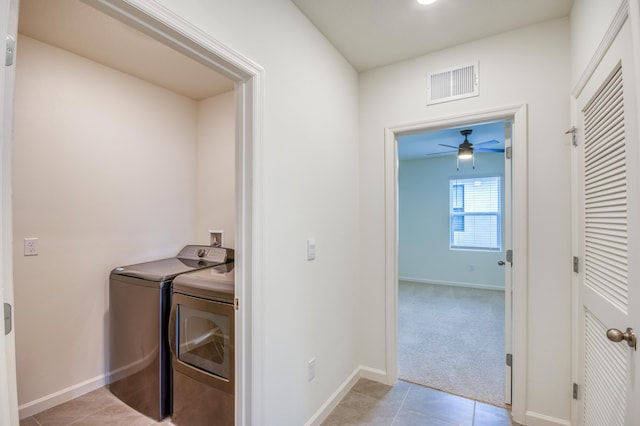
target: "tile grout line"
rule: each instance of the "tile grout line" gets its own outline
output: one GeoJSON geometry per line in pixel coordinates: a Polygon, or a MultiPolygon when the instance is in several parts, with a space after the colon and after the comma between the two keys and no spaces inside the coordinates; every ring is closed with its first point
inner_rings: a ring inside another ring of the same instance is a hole
{"type": "Polygon", "coordinates": [[[393,426],[396,421],[405,402],[407,398],[410,391],[411,391],[411,387],[409,386],[405,395],[392,421],[390,426],[393,426]]]}
{"type": "Polygon", "coordinates": [[[475,400],[473,400],[473,405],[474,405],[472,418],[472,422],[471,424],[472,426],[475,425],[476,410],[477,406],[477,401],[475,400]]]}
{"type": "Polygon", "coordinates": [[[74,420],[70,423],[67,424],[67,426],[72,426],[72,425],[77,423],[103,410],[110,405],[114,405],[114,402],[111,402],[91,412],[80,418],[74,420]]]}
{"type": "Polygon", "coordinates": [[[116,402],[113,401],[109,402],[102,406],[89,413],[86,413],[85,415],[75,419],[70,422],[65,424],[64,426],[71,426],[83,420],[84,420],[94,414],[98,413],[98,412],[103,410],[110,405],[112,405],[116,402]]]}

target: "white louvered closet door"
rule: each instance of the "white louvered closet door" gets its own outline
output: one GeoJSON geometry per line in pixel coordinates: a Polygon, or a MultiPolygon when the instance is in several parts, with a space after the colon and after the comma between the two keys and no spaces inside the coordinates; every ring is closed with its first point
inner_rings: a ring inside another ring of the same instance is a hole
{"type": "Polygon", "coordinates": [[[637,408],[640,391],[636,390],[640,356],[625,341],[614,343],[607,338],[607,330],[613,328],[626,331],[627,327],[640,331],[638,322],[640,278],[639,270],[640,264],[640,212],[638,200],[640,189],[637,170],[640,166],[638,144],[638,115],[630,30],[627,21],[577,100],[580,120],[578,132],[577,175],[578,206],[574,210],[578,220],[580,265],[578,277],[577,319],[579,332],[578,347],[578,389],[577,424],[595,426],[640,425],[637,408]]]}

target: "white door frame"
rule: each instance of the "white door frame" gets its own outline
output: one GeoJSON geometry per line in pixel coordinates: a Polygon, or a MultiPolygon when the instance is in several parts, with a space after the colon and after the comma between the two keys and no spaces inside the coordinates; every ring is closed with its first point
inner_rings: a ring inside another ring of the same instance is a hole
{"type": "MultiPolygon", "coordinates": [[[[235,81],[236,103],[236,263],[236,286],[235,293],[240,302],[240,308],[236,313],[236,402],[236,425],[251,425],[263,418],[262,378],[259,363],[263,356],[261,352],[262,322],[252,320],[261,317],[262,307],[262,295],[259,281],[262,269],[261,230],[257,218],[261,217],[261,178],[260,155],[262,128],[264,70],[248,58],[217,41],[207,34],[152,0],[82,0],[90,5],[128,25],[145,33],[165,45],[201,63],[235,81]]],[[[12,229],[11,208],[10,179],[11,174],[10,161],[5,155],[11,152],[12,138],[4,138],[2,142],[2,204],[1,209],[3,262],[11,251],[12,229]]],[[[8,404],[4,394],[0,390],[0,408],[10,404],[11,411],[17,413],[17,401],[14,388],[13,395],[9,392],[8,404]]],[[[13,288],[12,280],[3,273],[2,284],[11,292],[13,288]]],[[[11,128],[11,123],[2,122],[2,133],[11,128]]],[[[12,418],[9,424],[17,426],[18,418],[12,418]]],[[[0,378],[3,373],[3,363],[0,367],[0,378]]],[[[9,372],[15,374],[15,366],[9,372]]],[[[1,423],[6,422],[0,417],[1,423]]]]}
{"type": "Polygon", "coordinates": [[[513,382],[512,417],[516,422],[523,423],[525,418],[527,347],[527,257],[528,198],[527,147],[527,104],[518,105],[427,120],[414,123],[385,128],[385,244],[386,338],[386,371],[388,384],[394,384],[397,380],[397,343],[398,293],[397,289],[398,271],[398,220],[397,216],[398,200],[398,173],[397,136],[425,131],[468,125],[481,122],[508,120],[513,121],[513,136],[514,143],[512,161],[512,187],[513,195],[512,206],[513,232],[512,236],[513,260],[512,276],[513,290],[512,352],[513,356],[512,378],[513,382]]]}
{"type": "MultiPolygon", "coordinates": [[[[12,171],[12,136],[13,96],[15,72],[15,63],[6,67],[3,53],[0,68],[0,157],[0,191],[2,202],[0,209],[0,253],[1,257],[0,276],[0,312],[4,313],[4,304],[8,303],[12,307],[11,314],[12,330],[14,318],[13,266],[12,246],[13,238],[11,193],[12,171]]],[[[15,353],[15,331],[5,335],[4,320],[0,329],[0,424],[18,425],[19,421],[17,394],[15,353]]],[[[15,39],[17,35],[18,0],[3,1],[3,7],[0,11],[0,40],[6,40],[9,33],[15,39]]]]}

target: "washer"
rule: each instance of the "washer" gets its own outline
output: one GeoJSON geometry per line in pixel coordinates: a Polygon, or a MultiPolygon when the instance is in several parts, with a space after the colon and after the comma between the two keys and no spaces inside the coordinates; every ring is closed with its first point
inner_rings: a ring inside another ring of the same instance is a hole
{"type": "Polygon", "coordinates": [[[233,259],[233,250],[200,245],[187,245],[175,257],[114,268],[110,275],[110,301],[109,388],[114,395],[136,410],[152,418],[160,420],[170,414],[171,406],[171,369],[167,335],[168,317],[171,304],[171,284],[176,275],[222,264],[233,259]]]}
{"type": "Polygon", "coordinates": [[[235,395],[234,364],[234,317],[235,313],[234,276],[234,263],[228,263],[220,266],[180,275],[174,280],[172,294],[172,305],[169,326],[169,339],[172,356],[173,376],[173,408],[172,423],[179,426],[208,426],[213,425],[234,426],[235,395]]]}

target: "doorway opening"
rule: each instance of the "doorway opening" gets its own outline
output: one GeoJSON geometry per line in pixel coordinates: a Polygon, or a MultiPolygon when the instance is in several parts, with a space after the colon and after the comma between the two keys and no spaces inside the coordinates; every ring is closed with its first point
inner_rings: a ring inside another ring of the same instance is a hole
{"type": "MultiPolygon", "coordinates": [[[[515,140],[511,155],[511,170],[505,172],[505,194],[513,194],[512,200],[505,200],[505,205],[511,206],[511,214],[505,215],[505,220],[512,218],[512,223],[504,223],[504,232],[511,232],[511,237],[505,235],[505,241],[511,241],[511,250],[508,262],[505,255],[505,268],[511,268],[510,274],[505,273],[505,320],[512,320],[511,324],[505,323],[504,341],[509,363],[505,363],[504,389],[505,403],[510,403],[513,420],[522,422],[525,414],[526,388],[526,333],[527,239],[527,106],[522,104],[510,107],[494,109],[434,119],[386,128],[385,133],[385,232],[386,248],[385,252],[386,324],[386,365],[387,383],[392,384],[398,380],[398,334],[399,296],[398,292],[399,270],[399,215],[398,140],[404,136],[447,129],[461,130],[479,123],[512,122],[510,139],[515,140]]],[[[456,174],[455,158],[451,158],[452,175],[456,174]]],[[[472,351],[475,349],[462,347],[458,351],[472,351]]],[[[448,216],[446,208],[443,215],[448,216]]]]}
{"type": "MultiPolygon", "coordinates": [[[[231,205],[231,214],[225,213],[225,219],[236,229],[229,229],[225,235],[227,241],[234,244],[235,252],[236,297],[241,300],[243,309],[236,311],[236,411],[236,417],[240,424],[250,424],[252,411],[251,402],[256,395],[252,393],[251,364],[261,355],[254,353],[252,343],[260,334],[251,328],[252,308],[256,306],[252,289],[254,273],[259,266],[254,237],[256,231],[253,216],[261,207],[255,203],[254,191],[260,191],[253,184],[259,172],[253,165],[253,158],[258,148],[262,77],[263,71],[253,63],[205,34],[158,5],[150,5],[146,2],[134,0],[88,0],[84,2],[54,2],[54,9],[62,5],[76,5],[113,21],[113,31],[102,31],[102,38],[118,38],[116,34],[128,39],[134,44],[138,42],[154,51],[144,51],[152,56],[159,51],[172,51],[174,59],[183,56],[179,63],[184,64],[191,61],[193,66],[189,69],[199,69],[210,74],[203,80],[224,80],[223,91],[196,101],[196,95],[181,93],[179,88],[167,86],[140,75],[131,70],[110,69],[98,60],[80,52],[75,52],[68,46],[51,47],[36,39],[37,33],[27,35],[30,54],[44,50],[48,58],[56,57],[81,62],[86,66],[80,74],[90,68],[121,82],[123,86],[131,88],[134,92],[120,92],[123,99],[130,95],[132,100],[146,99],[148,108],[137,108],[136,111],[153,119],[152,110],[159,114],[154,116],[158,122],[164,125],[175,118],[182,123],[174,128],[175,132],[168,134],[152,131],[146,135],[149,148],[153,145],[150,141],[166,148],[160,151],[149,150],[145,153],[144,145],[129,145],[130,152],[123,142],[125,129],[136,128],[138,121],[135,117],[122,114],[118,118],[124,121],[130,118],[130,127],[110,125],[110,117],[90,114],[110,108],[118,113],[117,96],[109,97],[111,86],[96,84],[92,86],[104,95],[102,99],[93,98],[93,102],[86,102],[87,92],[80,90],[66,90],[69,86],[47,86],[59,96],[60,106],[74,103],[78,110],[84,109],[85,113],[71,116],[57,122],[51,121],[51,130],[69,129],[75,123],[94,133],[97,139],[111,131],[111,141],[100,146],[90,144],[93,138],[85,138],[78,146],[82,151],[68,152],[58,151],[54,144],[41,144],[40,150],[32,152],[39,157],[25,160],[22,164],[45,159],[44,164],[55,163],[60,167],[48,167],[47,170],[57,173],[66,182],[64,191],[59,191],[65,198],[59,202],[78,205],[77,201],[85,199],[83,206],[87,211],[71,211],[64,215],[49,215],[48,226],[33,226],[41,236],[46,235],[48,248],[53,248],[49,257],[60,254],[81,256],[75,260],[84,265],[75,275],[69,276],[67,290],[80,289],[81,293],[75,293],[68,300],[73,306],[63,306],[51,304],[58,314],[64,313],[68,316],[82,315],[77,306],[90,304],[91,314],[83,318],[83,333],[76,333],[74,340],[78,341],[85,333],[96,338],[87,344],[89,352],[83,354],[83,359],[92,359],[91,363],[76,362],[77,369],[72,376],[81,378],[76,382],[69,383],[51,380],[49,387],[57,391],[46,395],[23,394],[20,409],[21,417],[53,406],[101,386],[108,380],[109,372],[103,370],[104,374],[98,374],[100,366],[106,365],[104,358],[109,351],[104,347],[108,331],[104,325],[109,322],[101,316],[107,314],[108,302],[103,301],[106,293],[102,287],[107,277],[105,272],[123,260],[118,256],[127,256],[122,251],[143,247],[129,244],[120,237],[128,235],[146,240],[146,250],[138,256],[160,257],[174,252],[177,246],[185,243],[182,239],[200,238],[205,243],[210,243],[210,229],[216,229],[217,225],[202,221],[195,224],[178,224],[167,227],[157,226],[155,230],[144,225],[161,217],[171,221],[169,216],[182,217],[186,214],[192,220],[198,210],[207,210],[209,214],[216,208],[213,203],[189,202],[189,198],[197,198],[204,194],[211,196],[206,190],[212,187],[210,180],[202,189],[195,188],[200,176],[179,177],[180,172],[174,173],[179,178],[179,182],[169,182],[164,173],[170,169],[166,167],[157,168],[157,173],[136,174],[133,158],[139,160],[139,165],[151,172],[149,165],[158,161],[178,165],[177,169],[187,173],[189,167],[197,168],[197,155],[191,152],[199,149],[196,142],[188,142],[185,134],[195,138],[200,131],[205,133],[211,129],[192,129],[185,123],[197,121],[187,112],[198,113],[214,110],[222,105],[230,124],[230,147],[225,146],[225,161],[212,157],[212,146],[201,147],[200,158],[213,168],[225,168],[228,175],[235,178],[235,184],[230,197],[225,197],[225,202],[231,205]],[[138,211],[143,217],[150,198],[149,192],[156,195],[159,202],[165,189],[175,194],[183,204],[185,211],[181,212],[173,207],[176,203],[160,203],[162,208],[154,215],[147,215],[146,219],[139,221],[140,227],[130,227],[131,223],[126,223],[121,234],[114,234],[108,230],[107,223],[126,221],[125,212],[138,211]],[[109,203],[129,190],[126,184],[116,188],[106,174],[96,178],[101,172],[110,173],[122,183],[129,172],[131,186],[140,185],[140,181],[151,182],[137,196],[128,197],[129,205],[114,209],[109,203]],[[71,227],[78,230],[78,235],[83,234],[83,250],[77,251],[69,246],[64,250],[64,245],[70,241],[65,230],[71,227]],[[82,214],[99,206],[113,213],[98,217],[82,214]],[[73,174],[82,167],[86,168],[85,178],[75,180],[78,185],[73,184],[73,174]],[[99,258],[106,264],[91,269],[83,259],[93,260],[99,258]],[[82,297],[82,291],[88,292],[90,303],[73,303],[74,298],[82,297]],[[74,286],[73,282],[79,282],[82,274],[97,275],[88,279],[83,279],[84,286],[74,286]],[[79,169],[67,167],[74,156],[79,169]],[[170,106],[162,103],[170,98],[177,101],[170,106]],[[177,142],[182,139],[191,147],[186,149],[177,142]],[[61,250],[56,250],[53,243],[57,237],[61,250]],[[93,248],[110,252],[100,255],[93,248]],[[64,160],[66,164],[57,164],[55,160],[64,160]],[[87,220],[93,220],[93,225],[88,226],[87,220]],[[91,242],[92,237],[96,239],[95,247],[91,242]],[[209,102],[211,96],[219,99],[209,102]],[[133,83],[137,78],[143,83],[133,83]],[[194,105],[201,101],[204,105],[194,105]],[[110,247],[117,251],[108,251],[110,247]],[[216,73],[216,78],[210,77],[216,73]]],[[[129,44],[120,44],[114,51],[122,50],[135,67],[142,66],[150,75],[157,74],[158,68],[171,68],[176,62],[171,60],[154,67],[152,61],[144,62],[149,59],[127,55],[125,49],[129,44]]],[[[67,35],[71,41],[87,42],[89,37],[81,37],[82,33],[69,28],[69,31],[53,31],[59,36],[67,35]]],[[[38,198],[28,197],[13,203],[14,210],[21,207],[19,203],[56,198],[45,191],[52,188],[47,186],[38,198]]],[[[185,83],[195,83],[198,79],[194,79],[183,73],[181,65],[170,70],[185,83]]],[[[22,319],[20,332],[33,326],[33,317],[25,313],[22,319]]],[[[49,67],[39,68],[41,78],[38,82],[51,77],[48,73],[57,67],[51,62],[49,67]]],[[[66,73],[64,65],[57,68],[56,77],[65,78],[70,85],[75,82],[66,73]]],[[[11,194],[3,192],[3,210],[12,210],[11,194]]],[[[26,345],[20,345],[20,339],[28,344],[28,340],[38,340],[38,336],[19,336],[17,350],[25,351],[26,345]]],[[[61,132],[58,136],[60,141],[67,142],[72,139],[81,139],[74,134],[61,132]]],[[[14,232],[18,228],[26,231],[24,224],[13,222],[3,234],[14,232]]],[[[22,311],[38,310],[31,299],[22,303],[22,311]]],[[[86,83],[95,77],[94,73],[88,73],[76,79],[78,83],[86,83]],[[87,81],[82,79],[91,74],[87,81]]],[[[91,51],[101,50],[101,45],[94,40],[84,44],[91,51]]],[[[35,268],[18,268],[15,275],[34,272],[35,268]]],[[[52,358],[65,359],[72,365],[74,360],[62,353],[52,358]]],[[[27,362],[39,353],[28,351],[29,355],[22,362],[27,362]]],[[[46,315],[41,312],[37,318],[55,318],[61,315],[46,315]]],[[[20,254],[14,253],[14,263],[24,260],[20,254]]],[[[48,345],[53,351],[64,351],[59,345],[48,345]]],[[[13,142],[5,138],[5,150],[10,149],[13,142]]],[[[81,25],[92,25],[85,18],[76,22],[81,25]]],[[[16,163],[14,173],[20,173],[28,178],[16,163]]],[[[68,329],[57,327],[57,332],[70,333],[68,329]]],[[[139,142],[143,139],[128,135],[130,140],[139,142]]],[[[21,60],[21,48],[19,40],[17,58],[21,60]]],[[[64,365],[59,368],[49,368],[48,372],[65,369],[64,365]]],[[[44,19],[51,22],[51,15],[44,13],[44,19]]],[[[57,294],[62,294],[65,289],[57,286],[57,294]]],[[[55,106],[47,112],[58,114],[55,106]]],[[[51,45],[63,44],[65,40],[59,40],[51,45]]],[[[66,321],[67,324],[78,324],[78,321],[66,321]]],[[[36,31],[44,30],[43,26],[36,26],[36,31]]],[[[30,178],[38,178],[41,170],[30,178]]],[[[44,265],[47,256],[40,256],[44,265]]],[[[42,393],[45,388],[41,387],[35,390],[42,393]]],[[[22,131],[32,131],[23,125],[22,131]]],[[[39,111],[45,118],[47,111],[39,111]]],[[[39,7],[50,2],[40,2],[39,7]]],[[[33,189],[38,185],[27,184],[33,189]]],[[[171,78],[165,80],[170,86],[171,78]]],[[[40,126],[43,122],[39,122],[33,128],[40,126]]],[[[32,55],[31,59],[42,60],[32,55]]],[[[188,84],[182,86],[189,91],[188,84]]],[[[42,104],[31,104],[40,108],[42,104]]],[[[3,134],[11,133],[3,129],[3,134]]],[[[21,216],[14,213],[13,218],[21,216]]],[[[23,235],[16,235],[20,240],[23,235]]],[[[42,243],[42,250],[47,247],[42,243]]],[[[140,257],[140,261],[148,260],[140,257]]],[[[142,134],[136,129],[137,135],[142,134]]],[[[112,51],[103,56],[109,56],[112,51]]]]}
{"type": "Polygon", "coordinates": [[[511,207],[504,204],[512,198],[504,189],[510,187],[510,160],[505,159],[505,148],[510,146],[511,122],[502,120],[398,136],[398,375],[400,379],[499,406],[505,405],[505,352],[505,317],[505,274],[510,273],[505,254],[511,248],[510,233],[504,226],[510,222],[511,207]]]}

